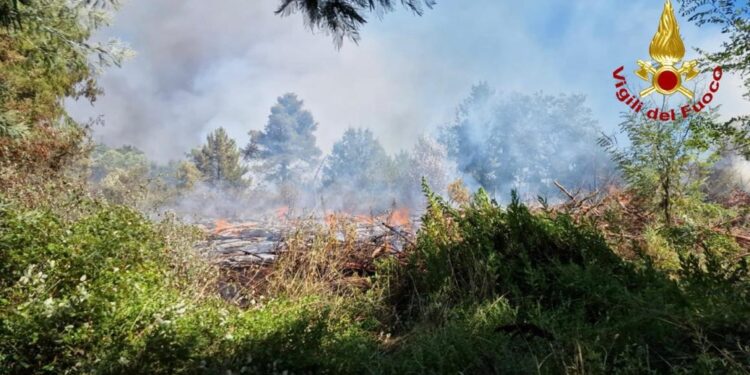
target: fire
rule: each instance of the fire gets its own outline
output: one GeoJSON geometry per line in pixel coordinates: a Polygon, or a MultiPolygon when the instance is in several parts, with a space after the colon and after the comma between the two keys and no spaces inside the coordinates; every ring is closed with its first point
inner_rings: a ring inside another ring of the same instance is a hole
{"type": "Polygon", "coordinates": [[[404,226],[409,225],[410,221],[410,217],[409,212],[407,208],[399,208],[392,211],[387,220],[387,224],[395,226],[404,226]]]}
{"type": "Polygon", "coordinates": [[[339,219],[339,215],[336,213],[332,211],[326,211],[326,213],[324,216],[324,221],[327,226],[332,227],[336,225],[338,223],[339,219]]]}
{"type": "Polygon", "coordinates": [[[276,209],[275,210],[276,217],[280,220],[284,220],[289,212],[289,207],[287,206],[283,206],[276,209]]]}
{"type": "Polygon", "coordinates": [[[375,222],[375,218],[374,218],[370,215],[356,215],[354,216],[353,217],[354,221],[365,224],[372,224],[375,222]]]}
{"type": "Polygon", "coordinates": [[[340,221],[347,222],[351,222],[366,225],[379,225],[380,223],[384,223],[388,225],[398,227],[411,225],[410,214],[408,208],[398,208],[400,209],[395,209],[386,215],[379,215],[375,216],[371,215],[346,213],[342,212],[327,212],[323,217],[324,222],[329,226],[335,225],[340,221]]]}
{"type": "Polygon", "coordinates": [[[253,221],[237,222],[231,222],[225,219],[217,219],[215,222],[213,231],[212,232],[213,235],[235,235],[245,230],[258,227],[258,222],[253,221]]]}
{"type": "Polygon", "coordinates": [[[217,219],[214,224],[214,229],[212,233],[217,234],[231,227],[232,226],[229,221],[228,221],[224,219],[217,219]]]}

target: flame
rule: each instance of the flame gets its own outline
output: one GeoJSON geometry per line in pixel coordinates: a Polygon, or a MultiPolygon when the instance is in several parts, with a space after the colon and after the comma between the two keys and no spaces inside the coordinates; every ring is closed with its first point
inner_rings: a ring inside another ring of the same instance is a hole
{"type": "Polygon", "coordinates": [[[217,234],[231,227],[231,225],[228,220],[222,219],[217,219],[215,222],[213,233],[217,234]]]}
{"type": "Polygon", "coordinates": [[[276,209],[275,210],[276,217],[280,220],[284,220],[286,217],[289,211],[289,207],[287,206],[283,206],[276,209]]]}
{"type": "Polygon", "coordinates": [[[377,219],[373,217],[368,215],[353,215],[352,218],[355,222],[366,224],[374,224],[376,220],[377,219]]]}
{"type": "Polygon", "coordinates": [[[335,225],[338,222],[336,214],[333,212],[327,211],[324,217],[325,224],[330,227],[335,225]]]}
{"type": "Polygon", "coordinates": [[[214,228],[212,232],[213,235],[235,235],[245,230],[250,228],[254,228],[258,227],[258,223],[254,221],[236,222],[231,222],[225,219],[217,219],[214,224],[214,228]]]}
{"type": "Polygon", "coordinates": [[[679,26],[675,17],[673,8],[670,0],[666,0],[657,31],[649,47],[649,52],[652,58],[663,65],[672,65],[682,59],[685,54],[685,49],[684,44],[679,32],[679,26]]]}
{"type": "Polygon", "coordinates": [[[409,212],[407,208],[400,208],[393,211],[390,215],[387,220],[389,225],[398,226],[407,226],[410,222],[410,217],[409,212]]]}

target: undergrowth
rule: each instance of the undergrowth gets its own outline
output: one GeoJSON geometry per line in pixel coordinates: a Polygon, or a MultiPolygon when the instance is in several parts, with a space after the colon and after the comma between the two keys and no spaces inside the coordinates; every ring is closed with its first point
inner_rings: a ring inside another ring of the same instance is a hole
{"type": "Polygon", "coordinates": [[[367,286],[342,284],[352,279],[336,270],[346,262],[346,242],[337,245],[325,231],[310,241],[298,237],[270,279],[268,299],[245,308],[220,298],[215,288],[216,271],[190,250],[197,234],[171,217],[155,224],[129,208],[87,201],[75,216],[3,203],[0,207],[0,374],[83,373],[105,374],[214,373],[383,373],[746,373],[750,368],[750,277],[745,259],[725,253],[727,238],[665,233],[674,249],[684,248],[689,241],[700,241],[701,254],[681,250],[666,270],[654,263],[645,251],[641,263],[620,259],[593,226],[578,224],[565,214],[533,213],[516,200],[504,208],[480,191],[458,209],[428,191],[429,206],[415,244],[405,258],[382,257],[374,274],[355,277],[367,286]]]}

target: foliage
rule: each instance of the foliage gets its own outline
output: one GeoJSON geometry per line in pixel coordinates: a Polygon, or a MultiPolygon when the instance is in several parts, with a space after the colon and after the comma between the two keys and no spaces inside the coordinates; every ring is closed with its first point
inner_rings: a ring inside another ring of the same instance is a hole
{"type": "Polygon", "coordinates": [[[465,207],[455,209],[427,190],[429,205],[415,250],[404,269],[395,268],[391,277],[397,281],[391,299],[400,315],[398,327],[408,333],[392,358],[401,358],[385,365],[397,367],[399,373],[439,372],[488,373],[553,373],[576,372],[613,373],[648,373],[745,372],[750,366],[747,346],[750,341],[750,327],[742,316],[750,305],[747,292],[750,285],[747,261],[734,262],[716,254],[717,240],[733,241],[723,236],[704,242],[707,255],[705,262],[692,255],[680,257],[677,265],[680,277],[675,279],[647,265],[639,268],[614,254],[596,230],[586,225],[577,225],[566,215],[533,214],[515,198],[507,208],[500,207],[480,190],[465,207]]]}
{"type": "MultiPolygon", "coordinates": [[[[325,1],[281,0],[281,3],[275,14],[288,15],[298,12],[302,13],[306,23],[312,30],[321,29],[331,35],[337,47],[341,47],[343,40],[347,38],[356,43],[360,40],[359,28],[367,22],[364,12],[370,12],[380,15],[393,9],[395,0],[345,0],[325,1]]],[[[417,15],[422,15],[425,7],[431,8],[435,4],[435,0],[401,0],[402,4],[417,15]]]]}
{"type": "Polygon", "coordinates": [[[247,167],[241,164],[241,153],[234,140],[230,138],[223,128],[219,128],[207,136],[206,142],[201,148],[195,149],[191,152],[190,156],[196,168],[201,172],[209,186],[220,188],[241,188],[247,186],[249,182],[243,177],[248,171],[247,167]]]}
{"type": "Polygon", "coordinates": [[[712,53],[701,51],[710,62],[720,65],[724,71],[740,73],[745,79],[745,85],[748,89],[747,95],[750,95],[750,4],[744,1],[730,0],[681,0],[682,6],[682,13],[699,26],[708,25],[718,25],[721,29],[722,33],[727,34],[729,40],[722,43],[722,51],[712,53]]]}
{"type": "Polygon", "coordinates": [[[80,215],[70,219],[45,210],[25,210],[3,203],[0,214],[0,374],[73,373],[283,373],[360,373],[469,373],[654,372],[745,372],[749,367],[750,328],[745,317],[750,304],[750,275],[745,259],[733,260],[715,251],[728,238],[719,235],[705,241],[705,261],[692,255],[680,256],[675,279],[647,265],[641,269],[616,257],[593,227],[578,225],[564,215],[533,214],[515,199],[507,209],[499,206],[480,190],[467,205],[455,209],[427,190],[429,205],[415,248],[403,262],[383,260],[374,276],[357,278],[370,289],[363,291],[340,271],[353,250],[324,231],[309,244],[300,236],[269,279],[273,286],[265,301],[243,310],[221,299],[204,286],[215,285],[213,270],[190,247],[196,236],[174,221],[154,224],[130,209],[84,200],[78,204],[80,215]]]}
{"type": "MultiPolygon", "coordinates": [[[[689,20],[695,22],[698,26],[711,25],[719,26],[722,33],[728,35],[728,40],[723,42],[719,51],[715,52],[700,50],[704,57],[704,68],[713,69],[709,64],[720,65],[723,71],[737,73],[744,79],[744,84],[747,90],[745,94],[746,98],[750,99],[750,4],[744,1],[728,0],[681,0],[683,14],[689,16],[689,20]]],[[[750,154],[750,115],[746,114],[728,120],[722,125],[723,131],[729,136],[733,150],[748,159],[750,154]]]]}
{"type": "Polygon", "coordinates": [[[87,41],[95,30],[107,24],[107,16],[105,12],[93,8],[83,2],[72,2],[60,0],[36,0],[26,5],[18,4],[18,13],[25,20],[23,27],[14,29],[0,28],[0,81],[4,82],[0,88],[0,112],[15,111],[22,116],[19,120],[30,123],[44,122],[53,123],[65,114],[60,97],[86,98],[93,101],[99,92],[95,80],[98,67],[120,63],[129,53],[114,40],[103,45],[87,41]],[[89,57],[98,57],[95,65],[89,57]]]}
{"type": "Polygon", "coordinates": [[[554,97],[545,94],[501,96],[495,93],[486,83],[473,86],[470,94],[459,107],[454,121],[442,129],[441,141],[447,148],[448,154],[457,164],[459,170],[493,195],[516,189],[524,193],[547,195],[555,192],[552,182],[557,179],[567,186],[594,189],[609,176],[610,168],[607,158],[595,145],[599,130],[591,116],[590,110],[583,105],[584,98],[576,95],[554,97]]]}
{"type": "MultiPolygon", "coordinates": [[[[591,223],[547,210],[531,211],[513,193],[510,206],[499,206],[484,189],[470,197],[460,180],[450,185],[451,205],[428,189],[426,184],[443,185],[445,149],[429,140],[420,141],[412,154],[403,152],[391,159],[369,130],[348,130],[336,145],[323,171],[323,181],[335,196],[345,194],[361,203],[362,194],[381,197],[422,179],[428,205],[415,245],[404,253],[378,260],[375,274],[351,275],[354,228],[348,228],[344,240],[324,229],[312,239],[292,232],[287,249],[266,280],[271,294],[262,302],[243,309],[218,297],[217,271],[191,248],[202,234],[170,217],[153,223],[134,209],[88,198],[86,191],[66,177],[72,162],[87,154],[86,130],[68,119],[61,104],[64,97],[96,98],[95,70],[87,58],[101,50],[86,40],[102,20],[95,1],[0,0],[0,20],[11,26],[0,30],[0,323],[0,374],[89,373],[400,373],[745,373],[750,371],[750,269],[734,238],[715,231],[714,222],[727,219],[727,211],[701,197],[707,170],[722,150],[714,140],[729,136],[743,147],[741,130],[700,117],[687,127],[659,128],[632,125],[625,131],[640,143],[617,155],[628,181],[651,207],[659,207],[658,189],[664,186],[673,226],[646,225],[642,263],[630,263],[617,256],[591,223]]],[[[555,178],[574,181],[581,175],[565,173],[572,170],[601,171],[603,164],[583,166],[581,158],[569,157],[565,147],[585,148],[596,128],[578,97],[530,96],[499,100],[486,85],[476,87],[446,131],[443,144],[464,172],[492,191],[506,188],[505,181],[541,188],[555,178]],[[542,129],[528,132],[529,124],[559,125],[560,140],[542,129]]],[[[151,164],[139,150],[130,147],[94,149],[89,166],[94,185],[109,201],[127,203],[145,182],[164,178],[160,184],[186,190],[205,184],[222,188],[244,188],[247,183],[238,147],[220,128],[186,162],[159,167],[151,164]]],[[[315,144],[315,122],[295,95],[280,97],[263,132],[252,133],[246,155],[261,162],[271,182],[298,182],[320,154],[315,144]]],[[[341,1],[307,2],[283,1],[280,12],[304,9],[312,27],[329,27],[335,38],[353,37],[364,20],[361,11],[390,11],[393,1],[341,1]]]]}
{"type": "Polygon", "coordinates": [[[359,129],[349,128],[344,133],[341,139],[334,144],[331,153],[328,157],[323,168],[323,186],[329,190],[332,196],[351,201],[345,203],[343,207],[357,207],[357,202],[369,201],[377,198],[376,194],[388,191],[390,181],[388,173],[393,162],[369,129],[359,129]]]}
{"type": "Polygon", "coordinates": [[[332,372],[345,373],[361,369],[358,363],[372,347],[372,342],[359,326],[344,315],[333,315],[326,305],[313,297],[293,301],[275,300],[258,309],[244,311],[215,297],[196,294],[212,280],[194,272],[203,268],[203,259],[189,258],[191,241],[173,242],[171,237],[188,235],[174,223],[153,224],[131,209],[87,201],[87,213],[76,220],[68,220],[44,210],[23,211],[3,203],[0,212],[0,374],[83,373],[146,373],[150,374],[252,372],[332,372]]]}
{"type": "Polygon", "coordinates": [[[128,52],[115,42],[100,44],[87,41],[92,33],[107,22],[106,13],[85,3],[60,0],[21,1],[3,0],[0,4],[0,19],[8,22],[8,16],[24,20],[20,27],[0,27],[0,185],[6,196],[13,196],[28,203],[43,202],[45,193],[32,187],[52,184],[69,185],[79,183],[64,170],[85,156],[88,149],[86,142],[88,129],[71,120],[63,107],[64,98],[83,98],[93,101],[99,92],[95,82],[99,67],[120,62],[128,52]]]}
{"type": "Polygon", "coordinates": [[[89,190],[96,196],[105,200],[110,203],[123,204],[146,211],[162,207],[188,188],[181,183],[181,171],[176,163],[161,165],[151,162],[141,150],[128,145],[117,148],[111,148],[104,145],[96,145],[89,158],[82,165],[88,173],[89,190]]]}
{"type": "MultiPolygon", "coordinates": [[[[22,28],[23,26],[22,21],[25,22],[26,14],[23,14],[23,8],[35,5],[33,4],[35,0],[2,0],[0,3],[0,26],[8,28],[22,28]]],[[[117,0],[83,0],[79,2],[83,5],[88,5],[97,7],[101,6],[102,7],[109,5],[117,5],[117,0]]]]}
{"type": "Polygon", "coordinates": [[[309,111],[303,109],[303,102],[294,93],[289,93],[277,99],[277,103],[272,108],[264,131],[253,131],[249,133],[251,138],[250,143],[243,149],[246,160],[256,160],[261,163],[255,169],[262,174],[266,180],[282,185],[290,183],[299,183],[304,171],[315,167],[321,152],[316,145],[316,138],[314,133],[318,126],[309,111]]]}
{"type": "Polygon", "coordinates": [[[380,143],[369,129],[359,129],[349,128],[344,133],[341,139],[334,144],[331,154],[328,158],[323,170],[323,177],[324,185],[328,186],[339,183],[350,183],[357,189],[370,189],[375,190],[384,186],[386,179],[382,172],[391,161],[380,143]]]}
{"type": "Polygon", "coordinates": [[[11,112],[0,113],[0,137],[4,137],[10,139],[15,139],[22,138],[28,135],[29,130],[24,123],[18,121],[18,116],[15,111],[9,111],[11,112]]]}
{"type": "Polygon", "coordinates": [[[125,146],[118,148],[112,148],[102,145],[97,145],[91,156],[91,178],[95,181],[100,181],[110,173],[115,170],[134,170],[143,175],[147,174],[149,167],[149,161],[144,153],[138,149],[132,146],[125,146]]]}
{"type": "Polygon", "coordinates": [[[203,175],[194,163],[187,161],[183,161],[178,164],[177,169],[177,187],[181,189],[191,190],[193,188],[200,182],[203,181],[203,175]]]}
{"type": "MultiPolygon", "coordinates": [[[[713,166],[725,148],[725,137],[715,122],[715,115],[699,114],[682,121],[663,122],[648,119],[639,115],[629,115],[619,127],[629,140],[629,146],[624,149],[619,149],[613,137],[601,137],[600,142],[612,155],[629,187],[644,203],[644,208],[661,213],[662,222],[668,225],[672,224],[675,205],[685,207],[702,202],[705,183],[713,166]]],[[[684,213],[690,213],[688,208],[684,213]]]]}

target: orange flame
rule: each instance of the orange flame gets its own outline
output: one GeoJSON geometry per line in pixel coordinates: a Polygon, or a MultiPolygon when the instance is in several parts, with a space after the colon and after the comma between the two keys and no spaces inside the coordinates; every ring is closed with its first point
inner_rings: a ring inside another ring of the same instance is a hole
{"type": "Polygon", "coordinates": [[[410,219],[409,210],[406,208],[400,208],[394,210],[389,216],[387,221],[389,225],[398,226],[405,226],[410,223],[410,219]]]}
{"type": "Polygon", "coordinates": [[[214,229],[212,233],[217,234],[231,227],[231,225],[228,220],[222,219],[217,219],[214,224],[214,229]]]}

